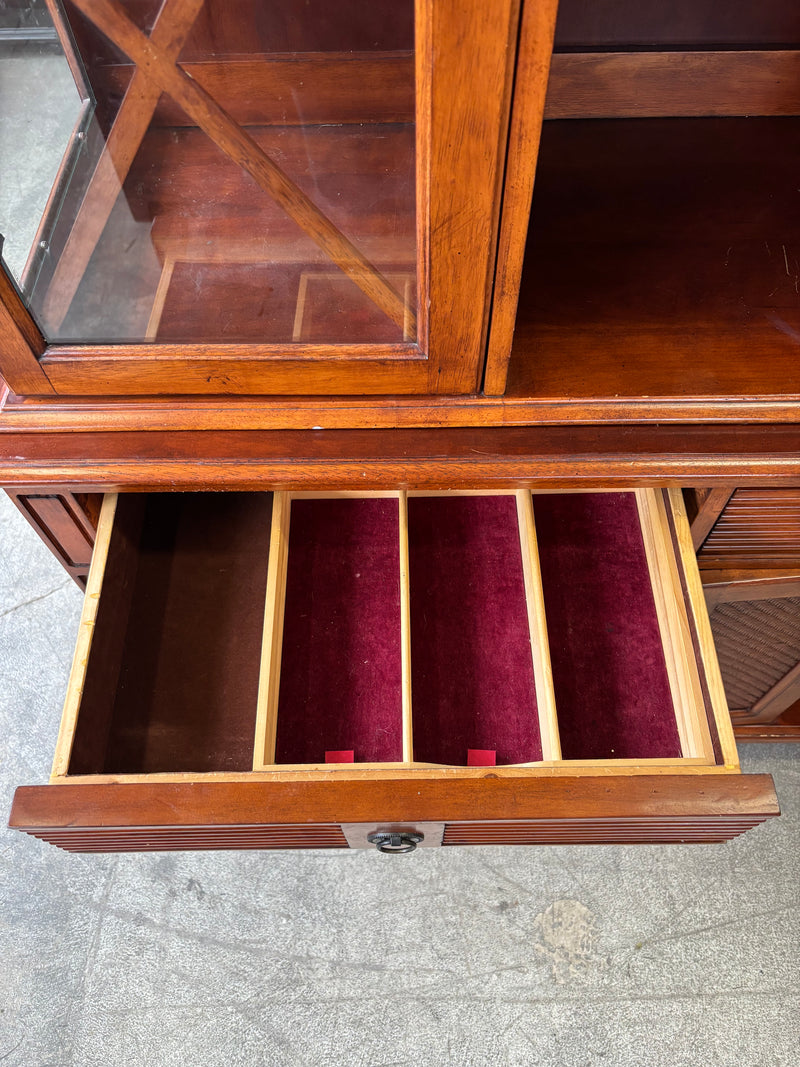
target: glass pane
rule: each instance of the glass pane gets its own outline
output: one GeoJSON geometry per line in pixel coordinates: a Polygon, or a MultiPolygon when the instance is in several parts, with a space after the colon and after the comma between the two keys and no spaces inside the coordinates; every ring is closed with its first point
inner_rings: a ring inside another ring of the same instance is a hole
{"type": "Polygon", "coordinates": [[[116,0],[108,22],[94,0],[64,4],[64,13],[96,102],[71,177],[47,212],[44,264],[34,284],[21,284],[33,313],[50,341],[389,344],[415,340],[417,294],[414,45],[414,0],[239,0],[116,0]],[[131,24],[150,37],[156,60],[137,67],[144,38],[131,24]]]}
{"type": "Polygon", "coordinates": [[[83,108],[82,100],[44,0],[6,0],[0,3],[0,189],[0,232],[5,238],[0,244],[4,261],[22,290],[29,294],[35,286],[37,272],[45,256],[44,219],[51,191],[59,177],[63,159],[78,130],[83,108]]]}

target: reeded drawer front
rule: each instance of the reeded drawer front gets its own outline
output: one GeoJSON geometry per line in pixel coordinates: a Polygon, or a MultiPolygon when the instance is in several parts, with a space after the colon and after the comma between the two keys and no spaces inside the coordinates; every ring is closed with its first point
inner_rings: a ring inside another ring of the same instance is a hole
{"type": "Polygon", "coordinates": [[[374,831],[412,834],[419,844],[605,840],[722,840],[777,812],[772,791],[741,778],[680,494],[664,491],[537,493],[521,490],[495,493],[288,493],[132,495],[106,497],[50,786],[19,791],[11,824],[71,849],[255,847],[361,847],[374,831]],[[150,824],[140,801],[160,793],[176,814],[173,822],[150,824]],[[530,803],[557,793],[558,802],[542,824],[530,803]],[[251,811],[254,786],[268,786],[263,814],[251,811]],[[662,812],[649,782],[665,783],[662,812]],[[481,796],[492,794],[491,812],[481,810],[481,796]]]}

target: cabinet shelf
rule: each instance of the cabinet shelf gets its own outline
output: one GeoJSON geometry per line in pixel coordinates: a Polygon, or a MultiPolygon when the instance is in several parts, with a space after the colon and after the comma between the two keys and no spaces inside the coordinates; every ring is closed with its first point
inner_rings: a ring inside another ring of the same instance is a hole
{"type": "Polygon", "coordinates": [[[509,395],[563,398],[708,397],[797,396],[797,341],[800,334],[800,246],[797,241],[800,199],[797,183],[799,118],[752,118],[557,121],[544,126],[509,374],[509,395]]]}

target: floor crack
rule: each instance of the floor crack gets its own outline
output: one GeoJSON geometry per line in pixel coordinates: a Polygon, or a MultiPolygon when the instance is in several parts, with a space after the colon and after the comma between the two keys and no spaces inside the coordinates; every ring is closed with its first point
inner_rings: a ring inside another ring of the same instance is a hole
{"type": "Polygon", "coordinates": [[[72,583],[72,579],[68,578],[62,583],[48,592],[20,603],[0,612],[0,619],[28,606],[48,598],[66,587],[72,583]]]}

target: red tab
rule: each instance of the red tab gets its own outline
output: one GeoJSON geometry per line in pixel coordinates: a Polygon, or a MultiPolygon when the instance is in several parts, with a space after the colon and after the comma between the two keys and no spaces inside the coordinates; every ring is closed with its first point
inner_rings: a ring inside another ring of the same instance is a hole
{"type": "Polygon", "coordinates": [[[325,763],[354,763],[354,750],[326,750],[325,755],[325,763]]]}
{"type": "Polygon", "coordinates": [[[486,750],[468,749],[467,756],[467,766],[496,766],[496,750],[486,750]]]}

